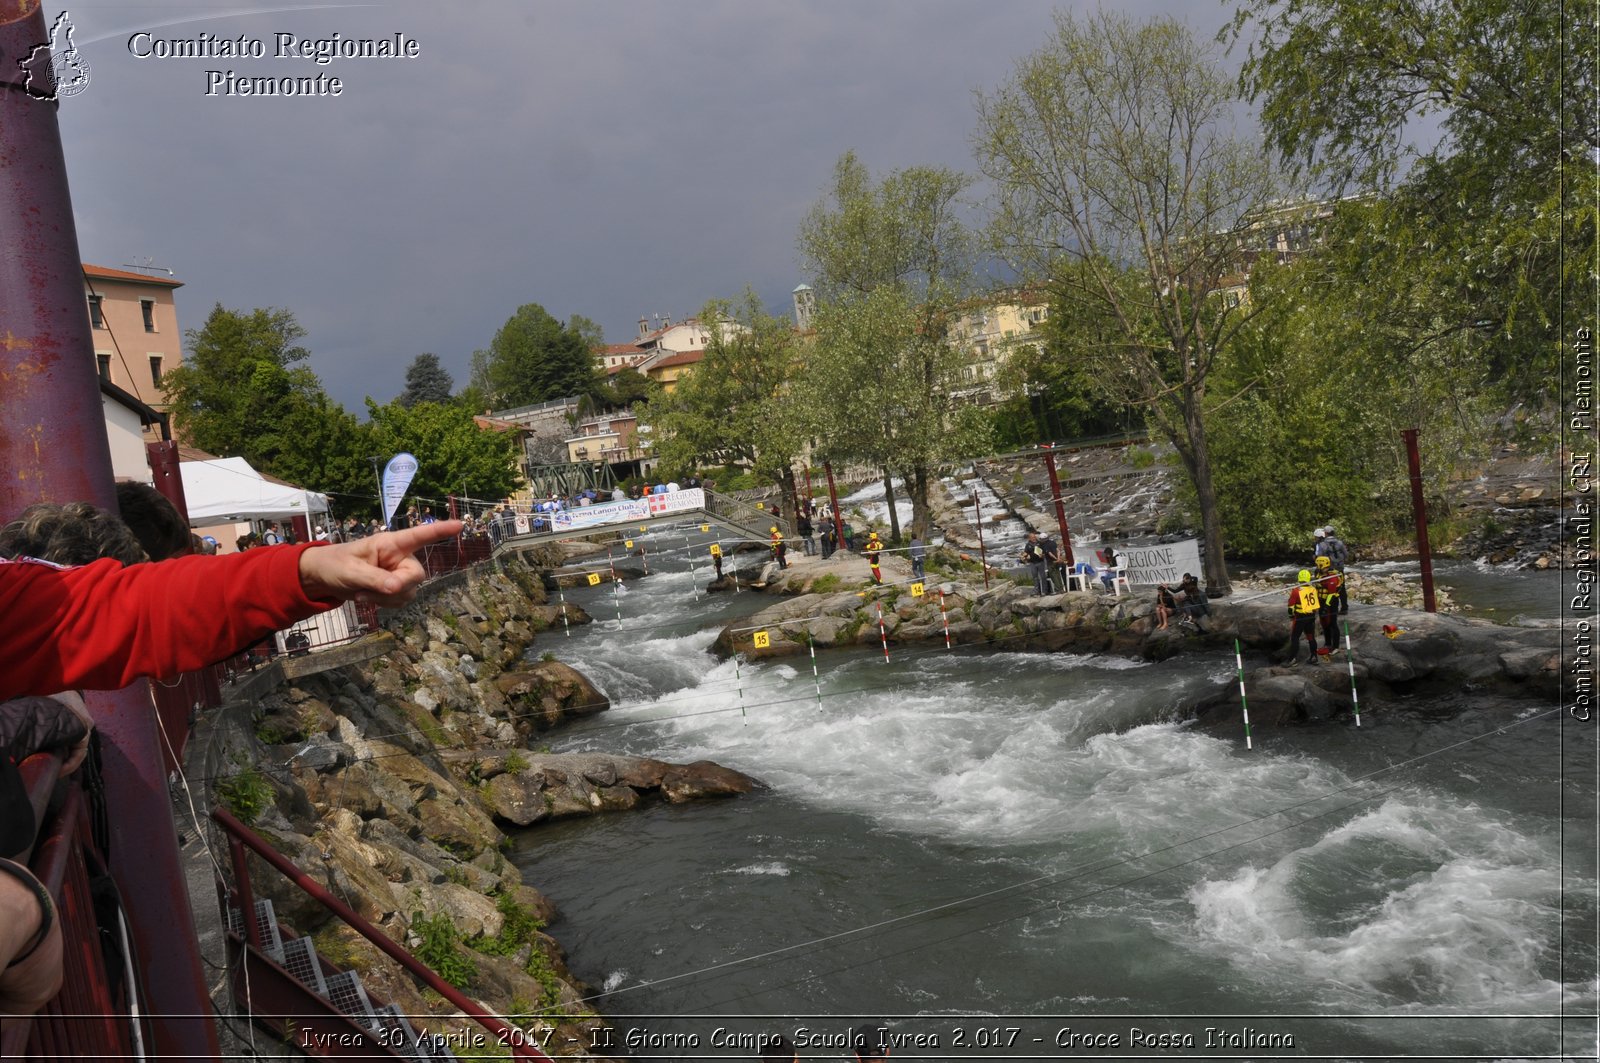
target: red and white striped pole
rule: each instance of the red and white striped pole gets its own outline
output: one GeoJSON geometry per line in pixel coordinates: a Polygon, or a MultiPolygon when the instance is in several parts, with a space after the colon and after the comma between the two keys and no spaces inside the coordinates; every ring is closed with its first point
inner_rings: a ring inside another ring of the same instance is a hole
{"type": "Polygon", "coordinates": [[[875,601],[875,605],[877,612],[878,625],[880,629],[880,636],[885,662],[889,663],[890,659],[886,639],[886,633],[881,606],[881,602],[875,601]]]}
{"type": "Polygon", "coordinates": [[[951,642],[948,624],[948,618],[946,608],[945,595],[942,589],[939,592],[941,615],[943,623],[945,644],[947,650],[951,650],[951,642]]]}

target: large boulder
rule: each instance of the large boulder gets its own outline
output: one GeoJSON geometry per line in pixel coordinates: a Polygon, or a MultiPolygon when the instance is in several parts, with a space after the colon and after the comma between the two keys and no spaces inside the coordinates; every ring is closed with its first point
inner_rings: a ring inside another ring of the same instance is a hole
{"type": "Polygon", "coordinates": [[[519,732],[529,733],[550,728],[566,720],[595,714],[609,709],[610,702],[585,676],[559,661],[550,660],[530,663],[521,670],[505,673],[495,679],[494,684],[504,698],[504,704],[519,732]]]}

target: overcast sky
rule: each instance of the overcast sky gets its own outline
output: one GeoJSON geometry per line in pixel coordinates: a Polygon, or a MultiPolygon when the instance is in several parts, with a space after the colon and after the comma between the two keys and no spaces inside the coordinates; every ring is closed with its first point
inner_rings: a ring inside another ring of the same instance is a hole
{"type": "MultiPolygon", "coordinates": [[[[102,1],[68,7],[91,82],[59,110],[83,260],[112,268],[147,260],[175,271],[180,323],[197,328],[212,308],[288,307],[307,330],[314,368],[335,398],[359,414],[367,394],[385,402],[402,390],[404,368],[419,352],[434,351],[462,386],[470,359],[519,305],[535,301],[562,320],[579,313],[603,325],[608,343],[632,340],[639,316],[692,314],[707,300],[754,287],[773,312],[789,312],[789,291],[803,280],[794,241],[799,219],[822,194],[837,156],[853,148],[874,174],[918,163],[972,170],[973,90],[994,88],[1047,31],[1055,4],[1034,0],[563,0],[345,5],[144,4],[102,1]],[[339,59],[327,65],[272,57],[280,32],[318,40],[334,33],[364,39],[406,34],[420,49],[418,59],[339,59]],[[338,98],[208,97],[208,70],[246,76],[338,76],[344,85],[338,98]],[[191,41],[201,34],[261,40],[267,58],[138,58],[129,46],[135,32],[191,41]]],[[[1124,0],[1116,8],[1134,15],[1173,11],[1209,40],[1227,13],[1211,0],[1124,0]]]]}

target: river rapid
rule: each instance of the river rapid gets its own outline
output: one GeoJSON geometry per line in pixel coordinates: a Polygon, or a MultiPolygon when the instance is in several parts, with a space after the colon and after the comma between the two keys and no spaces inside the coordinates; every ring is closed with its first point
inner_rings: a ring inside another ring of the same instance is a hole
{"type": "Polygon", "coordinates": [[[1259,733],[1252,751],[1179,722],[1175,708],[1185,695],[1235,677],[1231,650],[1151,664],[1111,657],[891,647],[829,652],[816,661],[719,662],[706,651],[721,626],[772,601],[750,592],[704,596],[705,564],[691,574],[676,535],[652,534],[650,577],[568,593],[598,620],[538,644],[592,677],[614,707],[552,736],[554,751],[606,750],[684,761],[710,759],[758,777],[768,788],[740,800],[672,806],[538,827],[516,838],[515,860],[561,910],[555,931],[616,1031],[613,1053],[660,1059],[759,1058],[755,1038],[779,1032],[799,1041],[802,1058],[849,1058],[844,1033],[869,1018],[898,1038],[894,1058],[1183,1056],[1509,1059],[1595,1051],[1595,1024],[1568,1018],[1596,1011],[1595,733],[1548,703],[1461,692],[1368,707],[1359,729],[1348,721],[1259,733]]]}

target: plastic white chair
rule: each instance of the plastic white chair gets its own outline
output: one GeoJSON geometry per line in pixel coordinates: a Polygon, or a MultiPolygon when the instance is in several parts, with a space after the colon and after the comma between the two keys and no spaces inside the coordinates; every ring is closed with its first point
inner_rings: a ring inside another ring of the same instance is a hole
{"type": "Polygon", "coordinates": [[[1125,593],[1131,596],[1131,585],[1126,575],[1125,566],[1119,565],[1114,570],[1112,589],[1113,594],[1120,597],[1125,593]]]}

